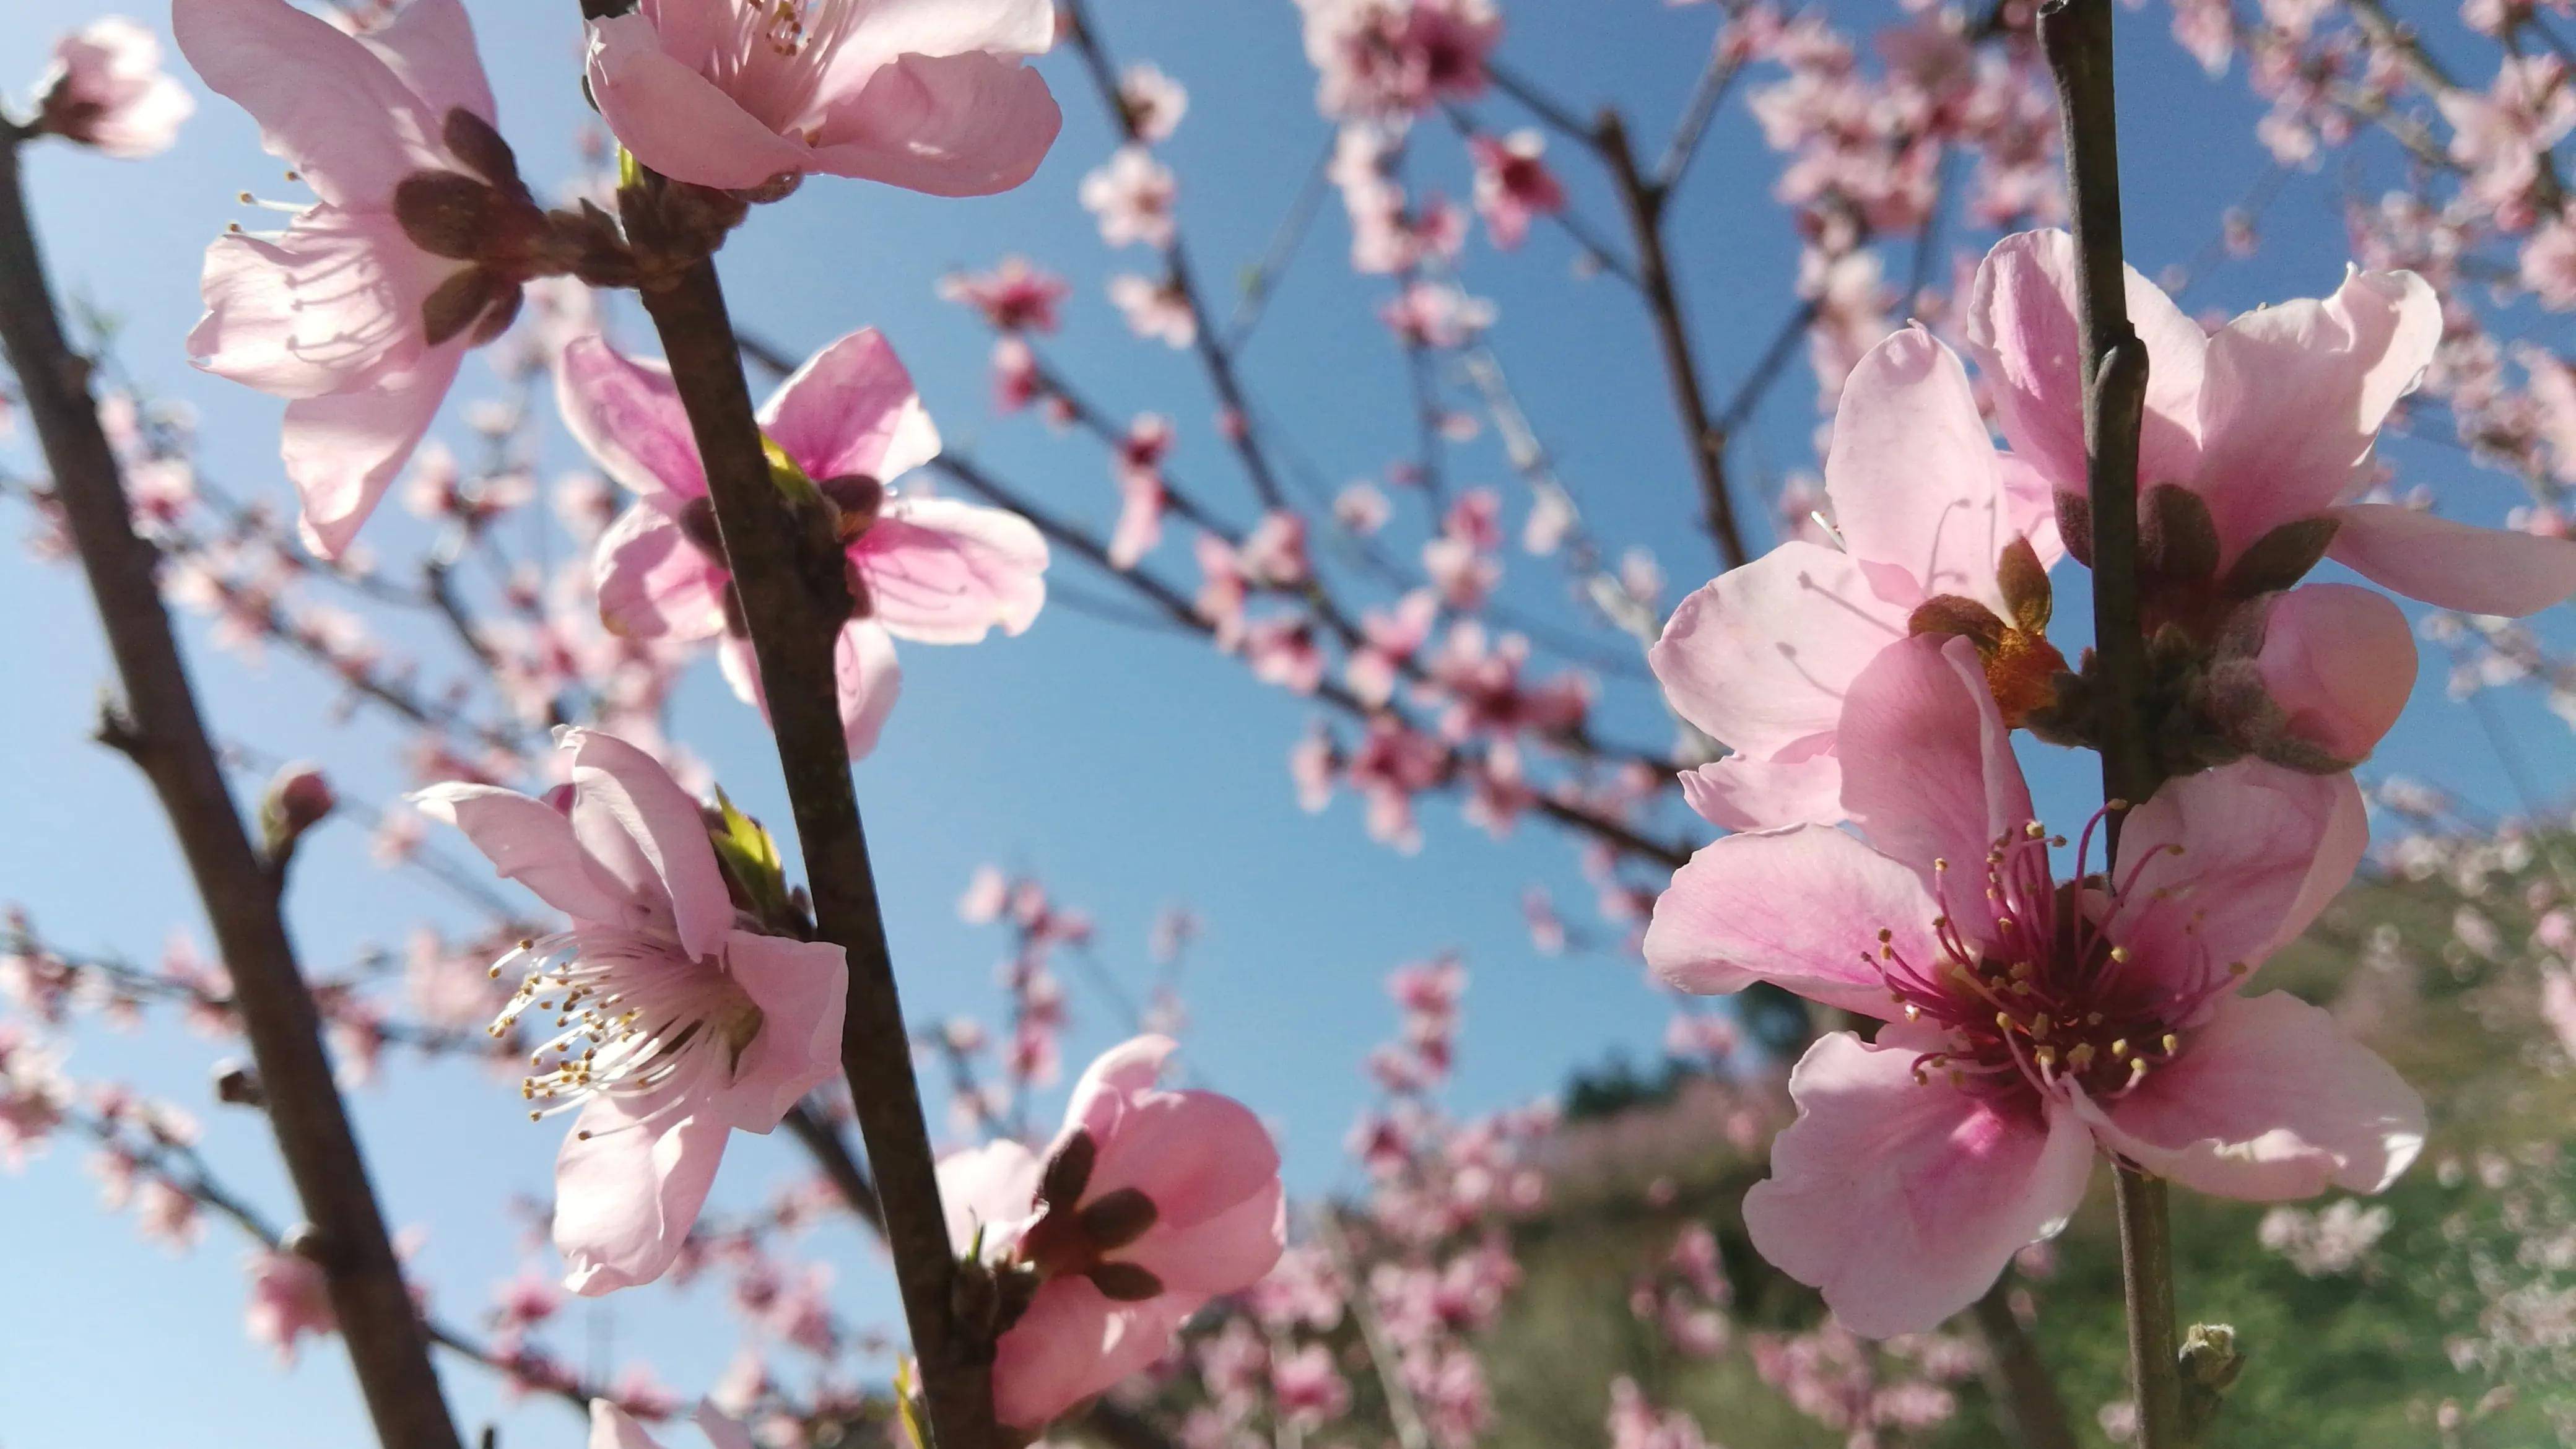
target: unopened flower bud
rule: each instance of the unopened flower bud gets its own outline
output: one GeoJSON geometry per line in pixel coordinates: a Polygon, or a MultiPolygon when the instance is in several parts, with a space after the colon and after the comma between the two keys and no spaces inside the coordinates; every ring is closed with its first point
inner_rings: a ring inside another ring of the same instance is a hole
{"type": "Polygon", "coordinates": [[[264,794],[261,807],[261,821],[270,856],[282,859],[302,834],[320,822],[336,808],[336,794],[319,765],[299,761],[283,767],[272,780],[264,794]]]}

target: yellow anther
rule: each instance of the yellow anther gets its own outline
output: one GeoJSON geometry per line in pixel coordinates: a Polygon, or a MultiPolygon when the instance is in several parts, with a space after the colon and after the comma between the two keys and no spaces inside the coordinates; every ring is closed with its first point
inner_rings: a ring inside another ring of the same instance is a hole
{"type": "Polygon", "coordinates": [[[2117,1039],[2110,1044],[2109,1051],[2114,1058],[2124,1058],[2128,1056],[2130,1050],[2129,1043],[2124,1039],[2117,1039]]]}
{"type": "Polygon", "coordinates": [[[2177,1035],[2170,1033],[2163,1036],[2161,1043],[2164,1054],[2170,1056],[2176,1053],[2179,1047],[2179,1040],[2177,1035]]]}

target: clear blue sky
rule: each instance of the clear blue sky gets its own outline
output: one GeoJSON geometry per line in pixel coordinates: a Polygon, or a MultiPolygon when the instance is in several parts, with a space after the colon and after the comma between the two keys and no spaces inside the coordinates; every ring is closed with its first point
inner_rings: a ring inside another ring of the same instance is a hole
{"type": "MultiPolygon", "coordinates": [[[[1455,945],[1475,968],[1457,1103],[1476,1110],[1542,1094],[1616,1045],[1650,1056],[1666,1013],[1627,958],[1535,956],[1519,923],[1522,888],[1543,881],[1580,925],[1590,897],[1561,841],[1535,827],[1498,846],[1433,805],[1419,857],[1371,846],[1347,798],[1319,819],[1296,809],[1281,758],[1310,711],[1191,642],[1123,630],[1056,609],[1027,637],[968,650],[909,649],[905,701],[861,781],[908,1000],[917,1017],[991,1009],[999,934],[957,925],[952,904],[977,862],[1022,865],[1098,918],[1110,967],[1141,983],[1146,923],[1163,904],[1187,901],[1211,923],[1190,973],[1191,1057],[1276,1122],[1295,1186],[1315,1192],[1340,1179],[1340,1137],[1366,1093],[1359,1064],[1391,1022],[1378,982],[1389,967],[1455,945]]],[[[798,350],[869,323],[894,338],[949,439],[1063,508],[1106,520],[1114,497],[1096,450],[988,412],[982,329],[931,294],[941,272],[1023,249],[1077,280],[1059,360],[1113,408],[1170,411],[1184,434],[1176,468],[1250,516],[1187,358],[1129,338],[1099,285],[1145,255],[1106,256],[1072,193],[1109,142],[1070,55],[1044,62],[1069,112],[1064,141],[1021,193],[964,204],[824,180],[758,217],[724,254],[738,316],[798,350]]],[[[241,1337],[239,1244],[218,1226],[194,1255],[175,1261],[93,1207],[96,1188],[69,1142],[0,1188],[0,1446],[45,1449],[123,1442],[322,1449],[364,1442],[363,1421],[336,1345],[282,1374],[241,1337]]],[[[0,564],[1,667],[14,688],[0,719],[0,898],[24,902],[64,944],[148,958],[198,914],[157,815],[133,771],[85,739],[105,663],[76,574],[9,553],[0,564]]],[[[59,286],[127,317],[122,355],[157,390],[203,410],[206,471],[237,491],[278,498],[274,404],[185,366],[199,255],[246,189],[291,196],[242,115],[212,97],[172,154],[135,165],[43,146],[29,172],[59,286]]],[[[1617,542],[1653,540],[1677,589],[1711,567],[1644,319],[1616,283],[1569,281],[1564,240],[1545,227],[1517,256],[1471,248],[1468,279],[1502,308],[1498,346],[1598,533],[1617,542]]],[[[1103,0],[1101,18],[1121,58],[1153,58],[1191,88],[1190,113],[1166,154],[1183,176],[1182,213],[1204,275],[1218,291],[1259,252],[1324,141],[1287,1],[1103,0]]],[[[421,1270],[449,1316],[479,1314],[487,1285],[533,1254],[502,1209],[508,1193],[543,1191],[558,1128],[525,1125],[508,1090],[477,1071],[399,1066],[355,1108],[394,1219],[429,1229],[421,1270]]],[[[1247,357],[1251,386],[1327,483],[1379,471],[1411,446],[1403,373],[1372,314],[1377,285],[1348,277],[1339,209],[1331,205],[1247,357]]],[[[2131,253],[2150,269],[2192,257],[2265,167],[2238,77],[2211,83],[2162,36],[2163,11],[2122,11],[2131,253]]],[[[1712,378],[1739,377],[1790,306],[1796,239],[1767,191],[1777,171],[1737,105],[1725,115],[1675,215],[1679,268],[1712,378]]],[[[1578,102],[1618,95],[1657,137],[1697,71],[1715,13],[1632,0],[1524,0],[1501,53],[1578,102]]],[[[566,175],[578,102],[571,0],[470,0],[512,137],[532,177],[566,175]]],[[[326,726],[313,676],[283,657],[254,672],[200,649],[199,683],[225,736],[329,761],[348,788],[381,799],[399,786],[380,725],[326,726]]],[[[159,1028],[129,1039],[85,1030],[70,1065],[80,1078],[124,1077],[204,1110],[211,1160],[280,1216],[291,1214],[261,1123],[206,1101],[211,1045],[159,1028]]],[[[358,829],[337,823],[310,842],[291,903],[307,959],[325,967],[449,904],[366,863],[358,829]]],[[[686,1394],[701,1391],[732,1350],[727,1312],[708,1287],[577,1311],[558,1345],[614,1368],[637,1346],[686,1394]]],[[[2229,308],[2332,288],[2345,256],[2331,178],[2299,176],[2269,209],[2262,257],[2216,271],[2187,302],[2229,308]]],[[[2438,667],[2381,762],[2508,811],[2512,792],[2468,718],[2438,699],[2438,667]]],[[[753,721],[703,668],[681,697],[674,725],[740,800],[781,820],[772,758],[753,721]]],[[[1812,391],[1802,368],[1787,379],[1735,456],[1745,475],[1812,465],[1812,391]]],[[[54,31],[124,7],[73,0],[0,8],[0,76],[32,76],[54,31]]],[[[578,1427],[553,1404],[502,1410],[487,1375],[451,1366],[450,1389],[469,1423],[502,1414],[505,1445],[572,1444],[578,1427]]],[[[819,1241],[863,1317],[889,1304],[870,1247],[840,1227],[819,1241]]],[[[718,1198],[743,1203],[799,1165],[786,1145],[739,1141],[718,1198]]],[[[2570,777],[2564,730],[2526,699],[2506,709],[2549,791],[2570,777]]],[[[2455,449],[2395,446],[2404,475],[2451,489],[2468,464],[2455,449]]],[[[1639,740],[1663,737],[1650,695],[1612,679],[1613,724],[1639,740]]],[[[1073,1063],[1117,1035],[1103,1004],[1077,987],[1073,1063]]],[[[1509,482],[1489,438],[1458,455],[1459,480],[1509,482]]],[[[419,541],[413,521],[388,508],[369,537],[395,558],[419,541]]],[[[1605,223],[1615,214],[1589,168],[1562,156],[1581,206],[1605,223]]],[[[1549,607],[1553,568],[1514,557],[1520,600],[1549,607]]],[[[1453,196],[1465,189],[1452,140],[1435,130],[1425,148],[1453,196]]],[[[2492,478],[2448,496],[2501,508],[2511,490],[2492,478]]],[[[2081,776],[2062,760],[2045,772],[2070,808],[2081,776]]],[[[1834,7],[1856,26],[1893,9],[1834,7]]]]}

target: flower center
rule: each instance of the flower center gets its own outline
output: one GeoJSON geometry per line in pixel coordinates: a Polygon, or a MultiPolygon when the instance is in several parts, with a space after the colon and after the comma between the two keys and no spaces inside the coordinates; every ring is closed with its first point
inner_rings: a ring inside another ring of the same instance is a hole
{"type": "Polygon", "coordinates": [[[2083,871],[2092,836],[2117,803],[2096,813],[2081,835],[2073,880],[2055,880],[2048,852],[2067,843],[2034,820],[1994,841],[1983,861],[1980,893],[1967,901],[1949,861],[1934,861],[1938,914],[1931,923],[1938,956],[1911,961],[1885,929],[1870,960],[1909,1022],[1930,1022],[1948,1032],[1946,1045],[1920,1055],[1914,1068],[1918,1082],[1945,1073],[1955,1088],[1997,1095],[2059,1095],[2074,1086],[2096,1101],[2121,1097],[2184,1050],[2183,1029],[2209,1000],[2234,986],[2245,965],[2139,959],[2124,939],[2139,939],[2149,914],[2169,908],[2167,892],[2136,889],[2147,864],[2178,844],[2144,852],[2119,881],[2083,871]]]}
{"type": "Polygon", "coordinates": [[[490,969],[496,979],[514,965],[524,968],[523,982],[488,1030],[495,1037],[505,1035],[530,1008],[553,1013],[556,1034],[531,1052],[531,1072],[522,1080],[523,1099],[548,1105],[531,1108],[531,1121],[571,1108],[599,1095],[626,1099],[634,1116],[649,1116],[715,1075],[728,1082],[763,1025],[763,1012],[713,959],[692,959],[667,935],[601,927],[587,927],[524,941],[490,969]]]}

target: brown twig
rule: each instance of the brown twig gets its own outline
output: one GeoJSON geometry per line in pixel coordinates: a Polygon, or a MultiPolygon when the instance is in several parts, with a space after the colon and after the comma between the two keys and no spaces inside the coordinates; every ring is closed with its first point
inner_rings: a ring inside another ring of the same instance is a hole
{"type": "Polygon", "coordinates": [[[2023,1449],[2077,1449],[2078,1443],[2053,1377],[2010,1302],[2011,1287],[2009,1277],[1984,1294],[1972,1307],[1971,1313],[1987,1345],[1994,1396],[2007,1415],[2023,1449]]]}
{"type": "Polygon", "coordinates": [[[278,878],[246,832],[200,713],[156,578],[157,552],[134,531],[123,477],[97,417],[88,364],[67,343],[51,298],[24,195],[17,135],[0,137],[0,335],[52,472],[68,528],[98,606],[124,695],[101,732],[143,770],[169,817],[235,988],[247,1037],[266,1090],[270,1121],[306,1217],[318,1233],[318,1257],[378,1439],[388,1449],[458,1449],[459,1442],[322,1041],[318,1011],[304,984],[282,913],[278,878]]]}
{"type": "Polygon", "coordinates": [[[1620,114],[1606,108],[1598,120],[1598,149],[1606,161],[1632,231],[1637,250],[1636,268],[1699,486],[1705,522],[1726,568],[1740,567],[1749,561],[1726,475],[1724,433],[1714,425],[1665,246],[1663,224],[1665,194],[1641,173],[1620,114]]]}
{"type": "MultiPolygon", "coordinates": [[[[2050,0],[2040,11],[2038,34],[2058,86],[2080,281],[2079,309],[2085,344],[2084,402],[2100,710],[2096,723],[2106,801],[2134,805],[2149,799],[2159,783],[2141,697],[2148,667],[2138,591],[2138,453],[2149,359],[2127,315],[2118,167],[2111,0],[2050,0]]],[[[2115,1179],[2130,1350],[2130,1375],[2138,1409],[2140,1449],[2176,1449],[2182,1442],[2176,1314],[2165,1184],[2121,1161],[2115,1179]]],[[[2105,828],[2115,851],[2122,810],[2114,807],[2105,828]]]]}
{"type": "Polygon", "coordinates": [[[714,263],[706,258],[643,291],[705,467],[721,543],[750,634],[822,938],[842,946],[848,957],[849,989],[842,1057],[869,1156],[934,1437],[940,1449],[986,1449],[997,1442],[990,1377],[991,1345],[966,1329],[952,1309],[957,1263],[947,1230],[837,701],[834,639],[851,611],[840,552],[818,513],[793,511],[772,477],[741,368],[741,354],[714,263]]]}

